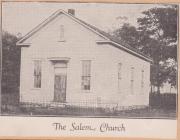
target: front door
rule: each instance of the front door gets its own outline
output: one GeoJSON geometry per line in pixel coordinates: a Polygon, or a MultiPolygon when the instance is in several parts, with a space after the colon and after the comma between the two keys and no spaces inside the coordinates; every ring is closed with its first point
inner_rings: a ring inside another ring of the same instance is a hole
{"type": "Polygon", "coordinates": [[[66,100],[66,75],[64,74],[57,74],[59,75],[55,75],[54,91],[54,100],[55,102],[59,102],[64,103],[66,100]]]}
{"type": "Polygon", "coordinates": [[[67,69],[66,64],[62,63],[58,63],[60,64],[56,64],[55,67],[54,83],[54,101],[57,102],[63,103],[66,102],[66,84],[67,76],[66,71],[67,69]]]}

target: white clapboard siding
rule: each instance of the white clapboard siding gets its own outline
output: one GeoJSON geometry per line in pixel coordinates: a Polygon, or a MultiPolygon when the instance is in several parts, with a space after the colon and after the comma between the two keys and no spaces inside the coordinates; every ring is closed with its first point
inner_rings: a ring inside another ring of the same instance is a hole
{"type": "Polygon", "coordinates": [[[28,47],[22,47],[21,60],[21,73],[20,90],[21,102],[32,102],[36,103],[47,102],[52,102],[54,95],[54,66],[50,59],[55,58],[68,58],[67,71],[67,79],[66,100],[68,104],[86,103],[90,106],[98,102],[103,103],[116,103],[123,106],[140,105],[148,105],[149,101],[149,97],[150,67],[150,63],[125,51],[119,49],[109,44],[97,44],[96,40],[103,40],[103,38],[83,26],[64,15],[60,15],[55,19],[53,20],[47,25],[24,42],[32,44],[28,47]],[[87,92],[81,90],[82,60],[91,60],[91,90],[87,92]],[[40,89],[33,88],[33,60],[35,60],[39,58],[42,62],[42,79],[41,83],[42,85],[40,89]],[[121,74],[122,80],[122,88],[120,94],[118,91],[118,63],[122,63],[122,70],[121,74]],[[132,95],[130,85],[131,75],[130,77],[131,67],[134,67],[134,90],[132,95]],[[64,25],[64,40],[59,40],[60,25],[64,25]],[[142,68],[144,71],[144,91],[142,94],[141,83],[141,74],[142,68]]]}

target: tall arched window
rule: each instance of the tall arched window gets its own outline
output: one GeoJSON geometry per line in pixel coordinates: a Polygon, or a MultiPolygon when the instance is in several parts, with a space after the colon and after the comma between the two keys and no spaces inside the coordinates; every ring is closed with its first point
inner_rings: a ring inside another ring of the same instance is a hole
{"type": "Polygon", "coordinates": [[[90,86],[91,80],[90,82],[91,78],[91,60],[83,60],[82,63],[82,80],[81,87],[82,85],[82,90],[89,91],[90,91],[91,85],[90,86]]]}
{"type": "Polygon", "coordinates": [[[41,88],[41,60],[34,60],[34,88],[41,88]]]}
{"type": "Polygon", "coordinates": [[[131,77],[130,84],[131,94],[135,93],[134,92],[134,67],[131,67],[131,77]]]}
{"type": "Polygon", "coordinates": [[[121,93],[122,84],[121,80],[122,82],[122,63],[118,63],[118,93],[121,93]]]}
{"type": "Polygon", "coordinates": [[[142,70],[141,73],[141,93],[144,93],[144,70],[142,70]]]}

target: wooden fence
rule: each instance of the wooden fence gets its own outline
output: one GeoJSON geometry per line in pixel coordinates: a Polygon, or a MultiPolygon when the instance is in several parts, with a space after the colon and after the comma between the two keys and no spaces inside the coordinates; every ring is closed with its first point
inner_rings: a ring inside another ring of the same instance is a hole
{"type": "Polygon", "coordinates": [[[177,94],[167,93],[163,94],[151,93],[149,96],[149,103],[150,107],[155,108],[170,109],[176,109],[177,99],[177,94]]]}
{"type": "MultiPolygon", "coordinates": [[[[164,94],[151,93],[149,96],[149,108],[156,109],[174,110],[176,109],[177,99],[177,94],[168,93],[164,94]]],[[[21,106],[19,106],[19,98],[18,94],[2,94],[2,111],[7,112],[14,112],[16,113],[21,112],[21,108],[19,107],[23,107],[21,102],[21,106]]],[[[93,106],[91,108],[96,110],[98,108],[106,108],[104,112],[108,112],[108,110],[111,112],[118,110],[134,110],[144,108],[147,106],[130,106],[126,107],[118,105],[119,104],[105,103],[106,104],[100,103],[92,103],[93,106]]],[[[51,109],[56,108],[61,108],[65,106],[62,106],[62,105],[59,107],[58,106],[58,104],[52,104],[54,103],[49,104],[48,102],[44,101],[41,105],[35,104],[34,104],[32,100],[32,103],[25,103],[25,106],[27,106],[27,108],[47,108],[51,109]]],[[[69,108],[75,108],[75,110],[85,110],[86,106],[86,103],[82,102],[83,103],[77,103],[77,105],[75,107],[68,104],[64,108],[68,108],[70,105],[71,107],[69,108]]]]}

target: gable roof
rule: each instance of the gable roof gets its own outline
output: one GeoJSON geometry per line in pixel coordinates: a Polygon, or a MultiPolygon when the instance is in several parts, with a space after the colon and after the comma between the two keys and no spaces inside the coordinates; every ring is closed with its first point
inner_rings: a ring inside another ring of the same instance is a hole
{"type": "Polygon", "coordinates": [[[104,41],[97,41],[97,43],[101,44],[108,43],[116,47],[134,55],[146,61],[151,62],[152,62],[152,59],[141,52],[137,49],[130,46],[123,41],[118,39],[103,31],[99,29],[94,26],[87,23],[72,15],[68,13],[63,10],[60,9],[54,13],[49,17],[33,29],[29,32],[21,39],[16,43],[16,45],[21,46],[29,46],[30,44],[23,43],[26,39],[30,38],[30,37],[41,29],[58,16],[58,15],[63,13],[64,14],[80,24],[93,32],[102,37],[106,40],[104,41]]]}

